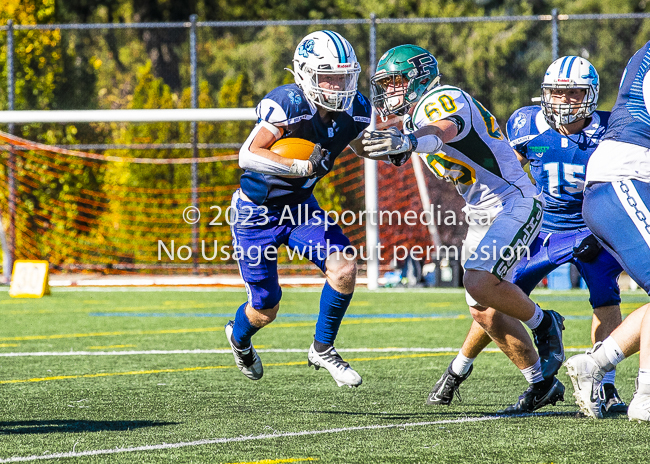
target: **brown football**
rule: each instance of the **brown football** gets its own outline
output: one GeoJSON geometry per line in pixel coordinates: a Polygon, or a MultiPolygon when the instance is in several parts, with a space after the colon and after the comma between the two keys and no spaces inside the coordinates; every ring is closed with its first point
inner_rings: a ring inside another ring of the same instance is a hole
{"type": "Polygon", "coordinates": [[[284,138],[275,142],[269,149],[271,151],[283,157],[291,159],[307,160],[313,152],[315,144],[307,140],[298,138],[284,138]]]}

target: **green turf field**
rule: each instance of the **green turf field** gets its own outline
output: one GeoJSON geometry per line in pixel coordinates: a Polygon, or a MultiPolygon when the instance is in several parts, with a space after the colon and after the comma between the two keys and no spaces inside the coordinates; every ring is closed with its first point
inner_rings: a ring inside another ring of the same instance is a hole
{"type": "MultiPolygon", "coordinates": [[[[364,379],[359,389],[338,388],[327,372],[307,368],[306,352],[313,336],[319,291],[285,288],[280,317],[253,339],[265,366],[264,378],[254,383],[237,371],[222,328],[245,297],[244,291],[67,290],[54,289],[52,295],[39,300],[13,299],[0,292],[0,462],[38,461],[135,463],[139,462],[280,463],[466,463],[613,463],[650,462],[650,424],[630,423],[625,415],[598,421],[578,417],[571,384],[563,367],[559,376],[567,390],[564,402],[527,417],[497,417],[496,411],[514,402],[527,386],[521,374],[502,354],[493,350],[476,359],[474,372],[461,388],[463,402],[454,401],[453,407],[429,407],[424,404],[427,394],[460,346],[471,322],[462,291],[357,291],[340,331],[336,347],[364,379]]],[[[565,347],[575,350],[589,347],[590,310],[586,292],[539,292],[534,293],[535,301],[566,316],[565,347]]],[[[627,402],[632,398],[638,365],[637,355],[621,364],[616,378],[620,393],[627,402]]],[[[643,293],[625,293],[621,309],[627,314],[649,299],[643,293]]]]}

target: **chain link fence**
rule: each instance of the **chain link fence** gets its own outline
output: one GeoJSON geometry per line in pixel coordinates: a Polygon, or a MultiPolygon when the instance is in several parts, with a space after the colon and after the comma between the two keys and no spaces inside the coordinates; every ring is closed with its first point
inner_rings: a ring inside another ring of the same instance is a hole
{"type": "MultiPolygon", "coordinates": [[[[497,118],[502,127],[514,109],[531,104],[531,98],[538,96],[544,71],[556,57],[571,54],[583,56],[592,62],[601,76],[600,109],[609,110],[614,103],[622,71],[630,56],[650,38],[650,14],[565,15],[555,10],[549,15],[521,16],[433,18],[377,18],[374,14],[364,19],[221,22],[203,22],[192,16],[187,22],[120,24],[59,24],[21,25],[10,22],[0,28],[0,60],[3,64],[4,85],[0,85],[0,110],[253,107],[271,88],[294,81],[290,73],[282,70],[290,65],[297,42],[308,33],[325,27],[339,32],[353,44],[362,68],[360,90],[368,96],[370,77],[381,54],[393,46],[412,42],[431,51],[438,58],[443,83],[459,86],[481,101],[497,118]]],[[[143,157],[205,157],[234,152],[252,127],[253,122],[226,122],[210,124],[182,123],[131,124],[101,123],[7,125],[0,128],[31,140],[71,149],[94,150],[122,157],[136,150],[143,157]]],[[[232,185],[233,175],[219,181],[219,168],[204,175],[194,163],[183,178],[192,194],[189,203],[195,205],[199,202],[196,192],[216,184],[232,185]]],[[[463,202],[451,186],[431,181],[432,202],[460,211],[463,202]]],[[[456,226],[440,230],[445,245],[459,245],[465,230],[456,226]]],[[[327,203],[340,208],[345,202],[328,183],[321,189],[327,203]]],[[[380,188],[389,191],[393,175],[380,169],[380,188]]],[[[14,180],[10,162],[2,173],[11,193],[14,180]]],[[[199,237],[199,228],[192,230],[195,247],[199,237]]],[[[363,169],[357,169],[360,184],[363,178],[363,169]]],[[[362,190],[354,194],[356,204],[362,190]]],[[[355,233],[361,241],[363,231],[355,233]]]]}

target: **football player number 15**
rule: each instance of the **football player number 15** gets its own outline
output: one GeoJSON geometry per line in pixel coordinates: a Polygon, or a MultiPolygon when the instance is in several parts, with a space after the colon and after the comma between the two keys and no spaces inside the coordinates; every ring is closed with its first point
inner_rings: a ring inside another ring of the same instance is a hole
{"type": "Polygon", "coordinates": [[[584,180],[576,177],[576,174],[584,174],[585,170],[585,166],[566,163],[547,163],[542,166],[547,173],[548,177],[548,190],[550,194],[555,197],[559,197],[563,193],[567,193],[572,194],[577,193],[583,190],[584,180]],[[561,186],[564,192],[559,191],[561,186]],[[559,178],[562,174],[562,179],[559,178]]]}

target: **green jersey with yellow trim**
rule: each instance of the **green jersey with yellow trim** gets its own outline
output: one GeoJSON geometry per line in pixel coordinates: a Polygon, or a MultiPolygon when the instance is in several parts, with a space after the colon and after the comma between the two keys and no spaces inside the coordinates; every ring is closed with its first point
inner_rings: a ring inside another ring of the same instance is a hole
{"type": "Polygon", "coordinates": [[[439,86],[422,96],[415,109],[410,123],[405,119],[405,131],[414,131],[428,124],[444,119],[452,120],[458,126],[458,135],[443,146],[438,153],[420,153],[421,158],[436,177],[452,182],[468,204],[475,206],[490,205],[511,194],[517,194],[524,197],[534,197],[537,192],[524,171],[511,146],[501,131],[495,118],[483,105],[461,89],[451,86],[439,86]]]}

